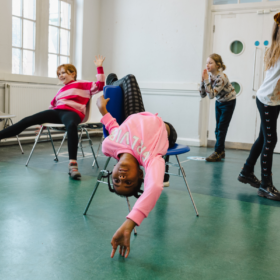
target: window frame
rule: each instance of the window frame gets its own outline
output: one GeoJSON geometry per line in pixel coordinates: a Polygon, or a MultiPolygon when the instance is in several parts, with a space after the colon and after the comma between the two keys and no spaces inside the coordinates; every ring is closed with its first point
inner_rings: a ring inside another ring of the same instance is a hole
{"type": "MultiPolygon", "coordinates": [[[[35,0],[36,5],[35,10],[36,10],[35,15],[35,20],[33,19],[25,18],[24,15],[24,5],[22,5],[22,14],[21,16],[15,15],[14,16],[12,12],[12,23],[14,17],[21,19],[21,47],[16,47],[12,45],[12,50],[15,49],[19,49],[21,52],[21,59],[19,67],[19,73],[12,73],[13,69],[11,69],[11,73],[14,74],[26,75],[28,74],[23,74],[23,51],[25,50],[34,52],[33,53],[33,72],[32,76],[34,76],[36,71],[36,56],[37,36],[37,1],[39,0],[35,0]],[[35,38],[33,38],[34,40],[34,49],[30,49],[26,48],[23,47],[23,41],[24,35],[23,37],[24,25],[24,20],[30,21],[34,23],[35,23],[35,33],[34,31],[35,38]]],[[[23,2],[25,0],[22,0],[22,4],[23,2]]]]}
{"type": "MultiPolygon", "coordinates": [[[[22,74],[22,71],[20,74],[12,73],[12,67],[9,75],[17,77],[21,77],[20,80],[24,80],[29,81],[34,79],[30,77],[36,77],[40,78],[41,83],[44,79],[48,84],[49,82],[53,83],[58,78],[48,77],[48,53],[49,20],[49,0],[36,0],[36,11],[35,42],[35,46],[34,53],[35,57],[34,64],[34,70],[33,75],[22,74]]],[[[75,16],[75,1],[71,0],[59,0],[65,2],[71,5],[71,11],[70,34],[70,43],[69,62],[70,64],[74,60],[73,56],[74,52],[74,36],[75,32],[74,28],[75,16]]],[[[11,46],[11,52],[13,48],[21,49],[20,48],[11,46]]],[[[11,11],[11,20],[14,16],[11,11]]],[[[12,64],[12,55],[11,57],[11,66],[12,64]]],[[[23,23],[22,28],[23,30],[23,23]]],[[[11,3],[12,6],[12,0],[11,3]]]]}
{"type": "Polygon", "coordinates": [[[273,1],[267,0],[263,0],[259,2],[254,2],[244,3],[240,3],[241,0],[237,0],[237,3],[231,4],[215,4],[214,6],[214,0],[210,0],[212,1],[211,3],[212,7],[220,6],[235,5],[241,5],[254,4],[254,5],[258,4],[260,5],[264,3],[275,3],[280,2],[280,0],[273,1]]]}
{"type": "MultiPolygon", "coordinates": [[[[67,3],[71,5],[71,11],[70,28],[68,29],[64,27],[61,27],[61,16],[59,18],[59,25],[56,25],[58,26],[49,23],[49,20],[48,23],[48,39],[49,37],[49,29],[50,25],[52,27],[58,28],[59,32],[58,39],[58,53],[53,53],[48,51],[48,57],[49,55],[49,54],[56,55],[57,55],[57,64],[59,67],[60,63],[60,57],[67,57],[69,58],[69,62],[67,63],[72,63],[73,45],[73,41],[72,37],[73,33],[73,19],[74,15],[73,10],[73,2],[69,0],[58,0],[60,1],[59,10],[59,14],[61,15],[61,2],[63,2],[67,3]],[[60,31],[63,30],[69,31],[70,38],[69,42],[70,44],[69,49],[69,55],[65,55],[61,54],[60,45],[60,31]]],[[[47,75],[49,78],[53,78],[51,77],[47,75]]]]}

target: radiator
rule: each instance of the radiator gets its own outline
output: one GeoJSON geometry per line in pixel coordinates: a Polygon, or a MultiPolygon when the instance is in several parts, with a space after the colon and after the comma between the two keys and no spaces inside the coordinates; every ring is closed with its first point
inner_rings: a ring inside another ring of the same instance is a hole
{"type": "Polygon", "coordinates": [[[15,123],[26,117],[44,110],[47,110],[49,106],[51,101],[61,87],[61,86],[40,85],[20,84],[8,84],[8,89],[5,95],[5,105],[6,103],[5,109],[6,113],[13,114],[17,116],[13,119],[14,124],[15,123]]]}

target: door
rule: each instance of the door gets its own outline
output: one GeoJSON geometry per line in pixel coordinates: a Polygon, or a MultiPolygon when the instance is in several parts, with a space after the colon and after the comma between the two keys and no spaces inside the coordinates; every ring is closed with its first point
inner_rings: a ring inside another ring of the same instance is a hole
{"type": "MultiPolygon", "coordinates": [[[[217,53],[221,55],[227,68],[225,72],[228,76],[230,81],[235,87],[238,94],[235,111],[229,128],[226,141],[241,144],[252,144],[255,140],[259,132],[259,122],[258,111],[256,105],[256,92],[260,86],[263,80],[264,66],[263,61],[265,49],[264,41],[270,41],[271,32],[273,21],[273,14],[262,14],[260,15],[255,12],[238,12],[227,14],[215,14],[214,19],[215,29],[213,41],[213,53],[217,53]]],[[[215,100],[210,102],[209,131],[209,140],[215,140],[215,100]]]]}

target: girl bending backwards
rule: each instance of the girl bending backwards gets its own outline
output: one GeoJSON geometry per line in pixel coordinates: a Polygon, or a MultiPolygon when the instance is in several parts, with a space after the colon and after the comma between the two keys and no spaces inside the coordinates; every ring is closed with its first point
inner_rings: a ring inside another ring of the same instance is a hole
{"type": "Polygon", "coordinates": [[[79,81],[76,80],[77,75],[77,71],[74,65],[68,64],[60,65],[57,69],[57,75],[59,79],[64,85],[52,100],[48,110],[43,111],[23,119],[14,125],[4,130],[0,131],[0,140],[17,135],[27,128],[34,125],[41,125],[44,123],[64,124],[67,132],[68,137],[69,167],[69,175],[74,179],[82,177],[78,170],[77,158],[78,140],[78,134],[77,130],[78,124],[82,122],[86,113],[86,106],[91,96],[103,90],[105,78],[102,65],[106,57],[98,56],[94,62],[97,68],[97,82],[79,81]]]}
{"type": "Polygon", "coordinates": [[[211,99],[216,98],[216,127],[215,132],[216,138],[215,151],[205,159],[209,162],[214,162],[221,161],[222,158],[225,158],[225,141],[228,128],[235,108],[236,102],[236,93],[227,76],[222,72],[227,68],[223,63],[221,56],[217,54],[211,54],[207,60],[206,68],[202,74],[202,80],[200,90],[200,94],[202,98],[207,96],[211,99]],[[211,75],[209,80],[208,72],[211,75]]]}
{"type": "Polygon", "coordinates": [[[280,25],[280,12],[274,16],[275,22],[273,27],[271,47],[267,51],[265,57],[266,74],[263,83],[257,93],[256,103],[260,114],[261,121],[260,132],[258,138],[252,146],[250,153],[238,178],[239,181],[246,184],[248,183],[252,186],[258,189],[258,195],[273,200],[280,201],[280,193],[274,186],[272,180],[272,174],[271,172],[272,168],[273,152],[277,142],[277,120],[280,110],[280,25]],[[261,154],[261,183],[254,174],[254,165],[261,154]]]}
{"type": "MultiPolygon", "coordinates": [[[[124,95],[124,101],[125,113],[127,118],[120,126],[107,110],[105,105],[110,101],[102,96],[97,100],[97,105],[103,117],[101,121],[104,124],[110,135],[103,141],[102,150],[105,155],[115,158],[118,162],[115,166],[112,173],[112,178],[113,186],[109,186],[110,191],[125,197],[134,196],[138,199],[126,220],[116,232],[111,240],[112,248],[111,258],[113,257],[119,244],[120,246],[119,253],[123,256],[128,257],[130,250],[130,235],[133,229],[136,225],[140,225],[154,207],[163,189],[163,182],[165,171],[165,162],[163,157],[166,153],[168,148],[174,146],[177,136],[176,132],[172,125],[163,122],[161,118],[151,113],[143,112],[144,108],[139,87],[133,75],[128,75],[124,79],[120,80],[124,95]],[[145,170],[145,182],[143,172],[140,168],[140,164],[145,170]],[[144,182],[144,192],[140,190],[142,182],[144,182]]],[[[116,84],[112,82],[108,84],[116,84]]]]}

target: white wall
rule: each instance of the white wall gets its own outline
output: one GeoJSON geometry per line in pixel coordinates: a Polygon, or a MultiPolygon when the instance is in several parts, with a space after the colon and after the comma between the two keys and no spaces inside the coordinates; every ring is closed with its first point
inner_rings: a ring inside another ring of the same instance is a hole
{"type": "Polygon", "coordinates": [[[118,72],[121,76],[131,72],[135,74],[139,81],[152,82],[170,82],[174,83],[197,82],[201,71],[201,64],[203,52],[204,21],[205,13],[206,0],[101,0],[101,25],[100,48],[105,55],[106,53],[108,70],[118,72]]]}
{"type": "Polygon", "coordinates": [[[77,68],[78,74],[78,79],[91,80],[95,80],[96,70],[94,63],[95,55],[99,55],[99,43],[100,21],[100,0],[75,0],[75,27],[74,34],[75,32],[74,49],[74,63],[77,68]]]}
{"type": "MultiPolygon", "coordinates": [[[[208,47],[207,30],[208,0],[74,0],[75,13],[74,18],[75,25],[74,30],[73,53],[74,63],[78,70],[78,79],[95,80],[96,70],[93,62],[95,54],[101,54],[106,56],[104,67],[106,74],[113,72],[117,73],[120,77],[132,72],[137,78],[143,94],[146,110],[153,112],[158,112],[163,119],[173,124],[177,130],[180,142],[195,145],[205,144],[204,140],[206,133],[207,108],[205,100],[201,101],[198,91],[198,85],[200,81],[202,65],[204,65],[205,51],[208,47]]],[[[10,76],[2,73],[11,73],[11,45],[12,41],[11,0],[0,0],[0,34],[1,38],[0,45],[0,80],[6,80],[46,83],[56,83],[56,79],[51,79],[35,77],[24,77],[17,75],[10,76]]]]}
{"type": "Polygon", "coordinates": [[[105,73],[116,72],[120,77],[132,72],[137,78],[143,93],[146,110],[153,112],[160,112],[162,118],[173,123],[178,132],[181,142],[196,145],[201,145],[200,97],[196,86],[200,81],[203,62],[204,47],[208,0],[101,0],[101,6],[100,51],[106,56],[105,73]]]}

